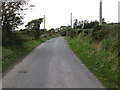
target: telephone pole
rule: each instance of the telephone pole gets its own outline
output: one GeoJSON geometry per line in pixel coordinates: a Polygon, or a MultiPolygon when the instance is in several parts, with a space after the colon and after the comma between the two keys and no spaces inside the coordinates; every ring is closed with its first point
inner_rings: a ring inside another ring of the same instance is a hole
{"type": "Polygon", "coordinates": [[[46,29],[45,18],[45,14],[44,17],[44,31],[46,29]]]}
{"type": "MultiPolygon", "coordinates": [[[[1,28],[2,22],[2,10],[1,12],[2,8],[2,3],[0,1],[0,28],[1,28]]],[[[1,30],[1,29],[0,29],[0,30],[1,30]]]]}
{"type": "Polygon", "coordinates": [[[102,25],[102,0],[100,0],[100,16],[99,25],[102,25]]]}
{"type": "Polygon", "coordinates": [[[71,29],[72,27],[72,12],[71,14],[71,29]]]}
{"type": "Polygon", "coordinates": [[[120,23],[120,0],[118,3],[118,23],[120,23]]]}

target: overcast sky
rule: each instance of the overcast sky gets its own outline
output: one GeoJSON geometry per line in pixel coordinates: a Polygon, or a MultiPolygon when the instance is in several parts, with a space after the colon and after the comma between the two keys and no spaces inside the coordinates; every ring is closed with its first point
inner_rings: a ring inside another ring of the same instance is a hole
{"type": "MultiPolygon", "coordinates": [[[[83,20],[90,20],[88,21],[95,20],[99,20],[99,4],[100,0],[31,0],[29,4],[31,5],[35,5],[35,7],[31,10],[27,10],[26,13],[24,20],[25,24],[27,24],[27,22],[41,17],[41,19],[44,15],[45,13],[46,17],[46,27],[47,29],[54,28],[59,28],[61,26],[70,25],[70,14],[72,11],[73,15],[73,21],[74,19],[83,20]]],[[[118,22],[118,1],[120,1],[120,0],[103,0],[103,17],[107,23],[116,22],[118,22]]],[[[41,24],[41,28],[43,28],[43,24],[41,24]]],[[[24,28],[24,25],[21,27],[24,28]]]]}

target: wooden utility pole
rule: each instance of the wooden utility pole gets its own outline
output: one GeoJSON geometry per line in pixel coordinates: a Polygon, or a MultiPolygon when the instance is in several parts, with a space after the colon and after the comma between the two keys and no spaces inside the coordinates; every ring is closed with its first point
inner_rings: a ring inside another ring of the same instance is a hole
{"type": "Polygon", "coordinates": [[[100,25],[102,25],[102,0],[100,0],[100,15],[99,19],[100,17],[99,24],[100,25]]]}
{"type": "Polygon", "coordinates": [[[44,17],[44,31],[46,28],[45,18],[45,14],[44,17]]]}
{"type": "Polygon", "coordinates": [[[120,23],[120,0],[118,3],[118,23],[120,23]]]}
{"type": "Polygon", "coordinates": [[[2,7],[2,3],[0,1],[0,26],[1,28],[2,20],[2,11],[1,13],[2,7]]]}
{"type": "Polygon", "coordinates": [[[71,29],[72,27],[72,12],[71,14],[71,29]]]}

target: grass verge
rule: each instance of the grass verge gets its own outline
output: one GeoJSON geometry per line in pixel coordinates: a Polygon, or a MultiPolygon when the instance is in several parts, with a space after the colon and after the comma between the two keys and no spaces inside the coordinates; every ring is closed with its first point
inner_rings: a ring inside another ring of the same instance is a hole
{"type": "MultiPolygon", "coordinates": [[[[118,80],[118,58],[115,54],[110,52],[111,51],[104,51],[101,47],[102,44],[99,44],[95,43],[97,44],[93,43],[95,44],[90,43],[91,41],[89,36],[84,38],[79,36],[78,36],[74,38],[72,38],[66,37],[66,39],[71,48],[74,52],[80,59],[81,60],[84,62],[91,72],[93,72],[104,85],[109,88],[117,88],[119,87],[118,80]]],[[[104,40],[106,41],[105,38],[104,40]]]]}
{"type": "Polygon", "coordinates": [[[57,35],[52,36],[44,37],[43,37],[37,40],[33,40],[28,42],[24,42],[20,45],[11,46],[3,47],[2,48],[2,72],[6,71],[10,66],[18,61],[18,60],[26,55],[36,47],[47,40],[51,39],[52,38],[57,37],[57,35]]]}

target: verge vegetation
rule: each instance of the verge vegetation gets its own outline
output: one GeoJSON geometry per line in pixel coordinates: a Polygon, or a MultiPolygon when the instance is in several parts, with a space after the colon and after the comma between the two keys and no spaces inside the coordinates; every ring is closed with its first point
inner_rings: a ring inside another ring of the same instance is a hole
{"type": "Polygon", "coordinates": [[[2,69],[0,68],[3,72],[9,68],[9,66],[10,66],[16,62],[21,58],[24,56],[37,46],[41,44],[43,42],[49,39],[57,36],[57,35],[54,29],[48,31],[45,29],[40,29],[40,26],[43,21],[43,18],[39,18],[34,20],[31,20],[25,27],[25,29],[21,29],[20,31],[18,27],[19,25],[20,27],[23,23],[22,21],[23,17],[20,12],[21,12],[26,9],[23,7],[28,4],[27,3],[27,1],[25,0],[26,2],[1,2],[2,5],[1,6],[0,10],[2,14],[2,24],[1,22],[2,28],[2,62],[1,61],[2,65],[2,69]],[[17,29],[19,30],[15,30],[17,29]]]}
{"type": "Polygon", "coordinates": [[[52,38],[59,36],[57,35],[51,35],[53,36],[42,37],[37,40],[33,40],[26,42],[21,43],[20,45],[4,46],[2,48],[2,70],[3,72],[7,70],[9,67],[15,63],[20,59],[26,55],[36,47],[47,40],[51,39],[52,38]]]}
{"type": "Polygon", "coordinates": [[[120,29],[120,24],[107,24],[102,26],[96,25],[98,26],[93,27],[93,29],[68,29],[61,31],[62,33],[65,32],[66,39],[68,43],[72,49],[80,59],[81,60],[84,62],[91,72],[92,72],[99,78],[106,87],[111,88],[118,88],[120,85],[120,81],[119,83],[120,78],[120,76],[119,78],[120,72],[119,74],[120,68],[119,61],[118,61],[120,57],[119,56],[120,52],[119,48],[120,44],[118,41],[118,33],[120,29]]]}

